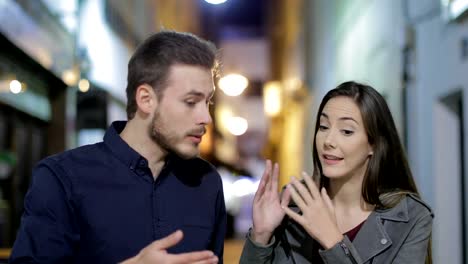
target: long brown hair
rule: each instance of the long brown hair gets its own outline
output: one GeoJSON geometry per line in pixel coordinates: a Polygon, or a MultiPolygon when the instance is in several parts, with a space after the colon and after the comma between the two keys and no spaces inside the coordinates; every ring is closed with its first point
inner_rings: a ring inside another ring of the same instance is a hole
{"type": "MultiPolygon", "coordinates": [[[[341,84],[334,89],[329,91],[324,97],[318,109],[314,134],[313,151],[313,157],[314,169],[313,178],[323,187],[327,188],[330,180],[326,177],[322,177],[323,173],[318,154],[316,144],[316,136],[320,123],[320,116],[327,102],[334,97],[343,96],[353,99],[359,108],[361,113],[368,139],[369,144],[373,147],[373,155],[370,157],[362,185],[362,198],[369,204],[375,205],[378,208],[392,208],[409,193],[419,196],[419,194],[410,169],[404,149],[399,138],[397,130],[392,116],[388,106],[383,96],[370,86],[350,81],[341,84]]],[[[429,239],[428,252],[426,263],[432,263],[431,258],[431,239],[429,239]]]]}

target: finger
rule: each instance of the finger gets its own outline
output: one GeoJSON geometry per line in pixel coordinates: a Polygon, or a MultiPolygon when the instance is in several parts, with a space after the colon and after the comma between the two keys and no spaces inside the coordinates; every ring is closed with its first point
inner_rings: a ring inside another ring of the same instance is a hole
{"type": "Polygon", "coordinates": [[[254,198],[254,200],[256,200],[260,199],[265,191],[268,187],[268,183],[271,170],[271,162],[270,160],[266,160],[265,164],[265,168],[258,188],[254,198]]]}
{"type": "Polygon", "coordinates": [[[159,250],[163,249],[167,249],[175,245],[181,241],[183,237],[183,232],[180,230],[178,230],[173,233],[161,239],[155,241],[148,246],[151,249],[159,250]]]}
{"type": "Polygon", "coordinates": [[[334,206],[330,198],[327,193],[326,189],[323,187],[322,186],[321,192],[322,198],[330,212],[331,213],[334,215],[335,215],[334,206]]]}
{"type": "Polygon", "coordinates": [[[206,260],[197,261],[192,263],[193,264],[215,264],[219,262],[219,260],[217,256],[214,256],[206,260]]]}
{"type": "Polygon", "coordinates": [[[303,201],[308,205],[310,205],[313,201],[314,198],[311,195],[308,189],[303,183],[299,181],[294,177],[293,176],[293,181],[292,179],[291,183],[302,198],[303,201]]]}
{"type": "Polygon", "coordinates": [[[311,175],[310,177],[306,172],[303,172],[302,174],[304,181],[305,181],[311,195],[312,195],[313,199],[320,199],[321,197],[321,196],[316,184],[315,183],[312,179],[311,175]]]}
{"type": "Polygon", "coordinates": [[[269,191],[271,189],[272,181],[272,164],[271,160],[267,160],[267,162],[264,174],[266,180],[265,182],[266,184],[265,191],[269,191]]]}
{"type": "Polygon", "coordinates": [[[214,256],[215,257],[217,261],[217,258],[212,251],[206,251],[200,251],[185,253],[171,255],[171,263],[183,264],[188,263],[195,263],[199,262],[204,263],[217,263],[215,262],[209,262],[214,260],[214,256]]]}
{"type": "Polygon", "coordinates": [[[291,196],[290,192],[288,188],[285,188],[282,194],[281,199],[281,206],[284,207],[288,207],[289,205],[290,199],[291,201],[291,196]]]}
{"type": "Polygon", "coordinates": [[[303,226],[303,217],[289,208],[287,207],[282,207],[282,208],[286,214],[296,222],[303,226]]]}
{"type": "Polygon", "coordinates": [[[302,198],[297,192],[295,188],[292,184],[288,184],[287,189],[288,189],[292,199],[296,204],[302,211],[306,208],[308,207],[302,198]]]}
{"type": "Polygon", "coordinates": [[[273,167],[272,177],[271,184],[271,191],[275,193],[279,192],[278,191],[279,172],[279,167],[278,163],[275,163],[273,167]]]}

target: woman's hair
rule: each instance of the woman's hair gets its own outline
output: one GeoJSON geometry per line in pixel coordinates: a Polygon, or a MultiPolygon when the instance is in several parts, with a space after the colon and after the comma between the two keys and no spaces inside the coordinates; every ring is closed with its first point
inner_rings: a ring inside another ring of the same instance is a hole
{"type": "MultiPolygon", "coordinates": [[[[396,127],[390,111],[384,98],[374,89],[370,86],[350,81],[341,84],[337,87],[327,93],[320,104],[317,116],[314,136],[316,135],[319,128],[320,116],[324,107],[330,99],[337,97],[347,97],[352,99],[356,104],[360,110],[367,135],[369,144],[372,146],[373,154],[369,159],[362,186],[362,196],[367,203],[374,205],[378,208],[390,208],[395,206],[406,194],[411,193],[419,195],[402,145],[400,141],[396,127]]],[[[323,173],[318,154],[316,144],[316,138],[314,137],[313,147],[314,179],[320,183],[320,187],[328,187],[328,177],[321,177],[323,173]]]]}

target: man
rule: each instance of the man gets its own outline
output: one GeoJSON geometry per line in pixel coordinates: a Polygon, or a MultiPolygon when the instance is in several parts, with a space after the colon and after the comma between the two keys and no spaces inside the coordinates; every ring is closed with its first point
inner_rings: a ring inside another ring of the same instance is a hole
{"type": "Polygon", "coordinates": [[[120,121],[113,123],[105,134],[103,142],[82,147],[49,157],[40,162],[34,170],[32,183],[25,200],[25,208],[19,232],[12,253],[10,263],[114,263],[121,262],[129,264],[144,263],[213,263],[222,262],[226,215],[221,180],[213,166],[197,157],[199,153],[198,147],[207,126],[211,121],[209,106],[214,92],[213,77],[217,68],[216,51],[212,44],[191,34],[166,31],[154,34],[138,47],[128,65],[127,106],[128,122],[120,121]]]}

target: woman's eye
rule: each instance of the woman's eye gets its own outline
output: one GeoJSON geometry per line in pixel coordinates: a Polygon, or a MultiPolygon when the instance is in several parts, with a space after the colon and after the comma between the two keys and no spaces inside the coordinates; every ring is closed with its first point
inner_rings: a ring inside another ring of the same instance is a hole
{"type": "Polygon", "coordinates": [[[197,102],[191,101],[186,101],[185,103],[189,106],[194,106],[196,103],[197,102]]]}
{"type": "Polygon", "coordinates": [[[345,135],[351,135],[355,132],[351,130],[345,130],[347,129],[343,130],[342,129],[342,133],[345,135]]]}
{"type": "Polygon", "coordinates": [[[323,125],[320,125],[319,128],[320,131],[324,131],[324,130],[328,129],[328,127],[323,125]]]}

